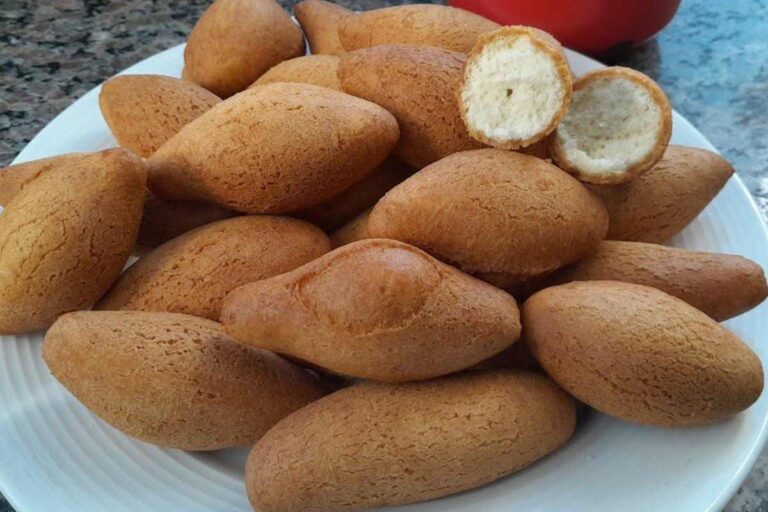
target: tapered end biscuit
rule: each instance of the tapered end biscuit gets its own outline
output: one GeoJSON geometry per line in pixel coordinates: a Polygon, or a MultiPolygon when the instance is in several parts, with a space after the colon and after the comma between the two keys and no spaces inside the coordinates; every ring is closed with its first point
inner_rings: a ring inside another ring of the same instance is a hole
{"type": "Polygon", "coordinates": [[[103,84],[99,98],[99,105],[103,116],[117,142],[142,157],[148,157],[184,126],[221,101],[216,95],[190,82],[167,76],[153,75],[126,75],[113,78],[103,84]]]}
{"type": "Polygon", "coordinates": [[[340,59],[336,56],[330,55],[309,55],[287,60],[270,69],[248,88],[260,85],[276,82],[290,82],[307,83],[342,91],[341,85],[337,75],[337,70],[340,59]]]}
{"type": "Polygon", "coordinates": [[[120,274],[135,242],[140,220],[146,184],[146,169],[140,158],[125,149],[116,148],[87,154],[74,154],[39,162],[41,174],[27,183],[8,203],[0,220],[0,333],[17,334],[49,327],[61,313],[88,308],[103,295],[120,274]]]}
{"type": "Polygon", "coordinates": [[[86,165],[89,160],[87,153],[71,153],[12,165],[0,169],[0,206],[6,206],[16,194],[22,190],[25,186],[41,175],[53,169],[86,165]]]}
{"type": "Polygon", "coordinates": [[[295,6],[294,11],[297,19],[307,38],[312,54],[323,54],[338,55],[344,53],[344,48],[339,40],[338,31],[341,21],[349,15],[354,13],[336,4],[322,0],[303,0],[295,6]]]}
{"type": "Polygon", "coordinates": [[[43,359],[54,377],[93,413],[114,427],[131,436],[163,447],[187,450],[208,450],[251,445],[278,421],[327,393],[327,387],[308,373],[271,353],[242,345],[225,334],[218,323],[188,315],[160,312],[124,311],[78,311],[61,316],[46,334],[42,350],[43,359]]]}
{"type": "Polygon", "coordinates": [[[553,131],[565,114],[570,101],[572,82],[570,69],[562,49],[557,41],[548,34],[535,28],[520,26],[509,26],[481,35],[469,57],[458,93],[461,115],[471,136],[478,141],[502,149],[516,149],[528,146],[540,140],[553,131]]]}
{"type": "Polygon", "coordinates": [[[354,16],[346,16],[338,25],[338,38],[345,50],[349,51],[382,45],[405,44],[436,47],[455,52],[468,53],[476,43],[479,35],[498,29],[499,24],[474,13],[461,9],[443,5],[421,4],[400,5],[370,10],[354,16]]]}
{"type": "Polygon", "coordinates": [[[698,148],[670,145],[660,161],[649,170],[628,183],[617,186],[587,186],[590,190],[598,196],[607,209],[610,219],[610,227],[607,236],[608,240],[618,240],[663,243],[689,225],[716,196],[734,173],[733,167],[719,155],[710,151],[698,148]]]}
{"type": "Polygon", "coordinates": [[[665,94],[655,82],[642,73],[624,67],[612,67],[590,72],[575,82],[570,109],[558,127],[552,140],[551,153],[556,163],[582,181],[597,184],[617,184],[626,182],[649,169],[662,157],[670,139],[672,126],[670,105],[665,94]]]}

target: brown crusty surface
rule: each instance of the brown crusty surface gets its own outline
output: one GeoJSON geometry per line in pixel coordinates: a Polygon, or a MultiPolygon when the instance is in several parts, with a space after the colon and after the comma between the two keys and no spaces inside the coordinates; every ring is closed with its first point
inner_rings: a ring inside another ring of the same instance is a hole
{"type": "Polygon", "coordinates": [[[479,35],[497,29],[500,25],[479,15],[461,9],[440,5],[417,4],[388,7],[367,11],[355,16],[347,16],[341,21],[338,32],[342,46],[348,51],[381,45],[406,44],[437,47],[456,52],[468,53],[473,47],[479,35]]]}
{"type": "Polygon", "coordinates": [[[216,95],[190,82],[167,76],[153,75],[123,75],[112,78],[103,84],[99,97],[99,105],[103,116],[118,144],[131,150],[141,157],[148,157],[185,125],[222,100],[216,95]]]}
{"type": "Polygon", "coordinates": [[[124,149],[112,149],[68,159],[64,165],[54,166],[26,184],[7,204],[0,218],[0,333],[22,333],[48,327],[61,313],[91,307],[121,273],[136,240],[145,192],[146,171],[141,159],[124,149]]]}
{"type": "Polygon", "coordinates": [[[162,245],[142,258],[128,269],[95,307],[101,310],[117,310],[121,309],[176,312],[218,320],[224,298],[229,292],[242,285],[289,271],[318,257],[330,250],[329,238],[318,228],[301,220],[282,217],[262,216],[244,216],[212,223],[186,233],[162,245]]]}
{"type": "Polygon", "coordinates": [[[87,170],[93,167],[94,162],[99,162],[104,157],[97,152],[95,153],[70,153],[11,165],[0,169],[0,206],[6,206],[19,191],[42,174],[54,169],[68,169],[64,172],[79,172],[79,170],[87,170]]]}
{"type": "Polygon", "coordinates": [[[410,45],[386,45],[358,50],[342,55],[337,74],[345,92],[366,99],[384,107],[396,117],[401,133],[395,152],[399,157],[414,168],[419,169],[453,153],[483,147],[480,143],[471,138],[460,116],[456,91],[459,86],[466,61],[466,55],[438,48],[410,45]]]}
{"type": "MultiPolygon", "coordinates": [[[[207,203],[188,201],[169,201],[161,199],[151,193],[147,193],[144,202],[137,242],[140,247],[155,247],[190,230],[215,221],[239,215],[238,212],[207,203]]],[[[40,175],[53,169],[82,167],[86,169],[91,166],[94,158],[91,153],[72,153],[10,166],[0,170],[0,206],[6,205],[22,188],[40,175]]]]}
{"type": "Polygon", "coordinates": [[[699,425],[721,420],[748,408],[760,395],[763,388],[763,372],[760,360],[748,346],[719,324],[692,306],[655,288],[612,281],[589,281],[565,284],[540,291],[526,301],[522,310],[526,343],[545,371],[564,389],[578,399],[607,414],[628,421],[663,426],[699,425]]]}
{"type": "Polygon", "coordinates": [[[364,383],[343,389],[308,406],[281,421],[256,444],[249,456],[246,468],[246,486],[254,509],[265,512],[325,512],[362,509],[419,502],[479,487],[525,467],[562,446],[574,432],[576,416],[574,401],[543,375],[528,372],[507,370],[465,373],[423,382],[396,385],[375,383],[364,383]]]}
{"type": "Polygon", "coordinates": [[[325,387],[308,373],[271,353],[239,344],[225,334],[217,322],[181,314],[130,311],[78,312],[62,316],[47,332],[43,346],[43,357],[53,375],[82,403],[107,423],[129,435],[163,447],[190,450],[210,450],[234,446],[251,445],[279,420],[325,394],[325,387]]]}
{"type": "Polygon", "coordinates": [[[484,149],[453,154],[421,170],[390,191],[376,204],[367,221],[367,236],[397,239],[421,248],[437,258],[455,265],[462,270],[505,288],[534,277],[545,274],[577,260],[592,251],[603,238],[607,229],[607,215],[599,201],[579,182],[547,162],[532,156],[494,149],[484,149]]]}
{"type": "Polygon", "coordinates": [[[190,33],[184,53],[184,79],[198,84],[222,98],[226,98],[243,90],[269,69],[282,61],[303,55],[305,50],[302,31],[275,0],[216,0],[203,14],[190,33]]]}
{"type": "Polygon", "coordinates": [[[246,285],[233,291],[225,300],[221,318],[228,333],[243,343],[299,358],[337,373],[374,380],[398,382],[431,378],[467,368],[503,350],[519,337],[520,327],[516,301],[506,293],[438,261],[416,248],[393,240],[373,239],[346,245],[288,273],[246,285]]]}
{"type": "Polygon", "coordinates": [[[251,87],[276,82],[290,82],[307,83],[342,91],[342,88],[337,75],[337,70],[340,59],[336,56],[330,55],[307,55],[282,62],[269,70],[256,80],[251,87]]]}
{"type": "Polygon", "coordinates": [[[149,181],[152,192],[165,199],[204,201],[247,213],[287,213],[299,211],[321,204],[362,179],[388,156],[398,139],[399,132],[396,119],[382,107],[347,94],[315,85],[296,83],[273,83],[249,89],[219,104],[186,126],[147,160],[150,171],[149,181]]]}
{"type": "Polygon", "coordinates": [[[698,148],[670,145],[661,160],[647,172],[624,184],[612,186],[588,186],[605,205],[611,219],[607,239],[663,243],[689,225],[718,193],[733,173],[731,165],[718,154],[698,148]]]}
{"type": "Polygon", "coordinates": [[[555,284],[573,281],[618,281],[654,287],[686,302],[718,321],[723,321],[747,311],[762,302],[768,294],[768,287],[763,269],[755,262],[737,255],[702,252],[639,242],[603,241],[594,253],[555,274],[549,282],[555,284]]]}
{"type": "Polygon", "coordinates": [[[294,10],[295,15],[308,41],[311,53],[337,55],[344,53],[344,49],[339,40],[338,31],[341,21],[347,16],[354,13],[343,7],[324,0],[303,0],[295,5],[294,10]]]}

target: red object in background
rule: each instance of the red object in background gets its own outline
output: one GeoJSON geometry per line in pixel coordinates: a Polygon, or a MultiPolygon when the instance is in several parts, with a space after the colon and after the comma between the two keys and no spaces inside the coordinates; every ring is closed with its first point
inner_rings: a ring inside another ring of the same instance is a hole
{"type": "Polygon", "coordinates": [[[477,13],[504,25],[525,25],[537,27],[551,33],[566,47],[593,55],[602,55],[614,47],[636,44],[649,39],[667,25],[677,11],[681,0],[449,0],[450,5],[477,13]]]}

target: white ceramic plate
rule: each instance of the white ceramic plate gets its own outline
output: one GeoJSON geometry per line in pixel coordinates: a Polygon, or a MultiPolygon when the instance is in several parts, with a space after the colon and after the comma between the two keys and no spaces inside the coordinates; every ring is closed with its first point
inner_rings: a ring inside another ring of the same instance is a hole
{"type": "MultiPolygon", "coordinates": [[[[40,356],[42,333],[25,336],[0,336],[0,489],[19,512],[222,511],[249,511],[242,476],[246,450],[194,453],[160,449],[127,437],[96,418],[51,377],[40,356]]],[[[439,500],[390,510],[421,512],[454,511],[527,511],[608,512],[655,511],[698,512],[722,509],[746,476],[765,443],[768,392],[746,412],[727,422],[703,428],[663,429],[631,425],[595,413],[589,416],[566,447],[522,472],[482,488],[439,500]]],[[[673,241],[677,246],[745,255],[768,269],[768,239],[756,207],[742,182],[735,176],[698,219],[673,241]]],[[[115,145],[98,109],[99,87],[86,94],[45,127],[15,159],[20,162],[68,152],[96,150],[115,145]]],[[[768,304],[726,323],[768,362],[768,343],[762,339],[768,331],[768,304]]],[[[162,52],[124,71],[128,74],[145,73],[181,76],[183,45],[162,52]]],[[[675,113],[673,143],[713,149],[706,139],[681,116],[675,113]]],[[[568,56],[577,75],[602,65],[571,51],[568,56]]]]}

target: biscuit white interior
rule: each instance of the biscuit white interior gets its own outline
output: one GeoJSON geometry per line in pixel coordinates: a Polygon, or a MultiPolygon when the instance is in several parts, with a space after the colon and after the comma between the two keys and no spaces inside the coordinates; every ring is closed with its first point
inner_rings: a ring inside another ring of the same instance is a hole
{"type": "Polygon", "coordinates": [[[663,112],[645,87],[624,77],[607,77],[598,79],[573,92],[570,109],[558,127],[556,134],[565,157],[571,164],[582,172],[599,174],[622,173],[632,166],[642,161],[656,146],[663,123],[663,112]]]}
{"type": "Polygon", "coordinates": [[[468,65],[467,75],[460,95],[466,109],[466,120],[470,129],[480,132],[488,138],[499,142],[530,139],[544,131],[561,108],[566,92],[553,57],[533,44],[529,36],[522,35],[515,37],[500,38],[487,44],[482,50],[468,65]]]}

